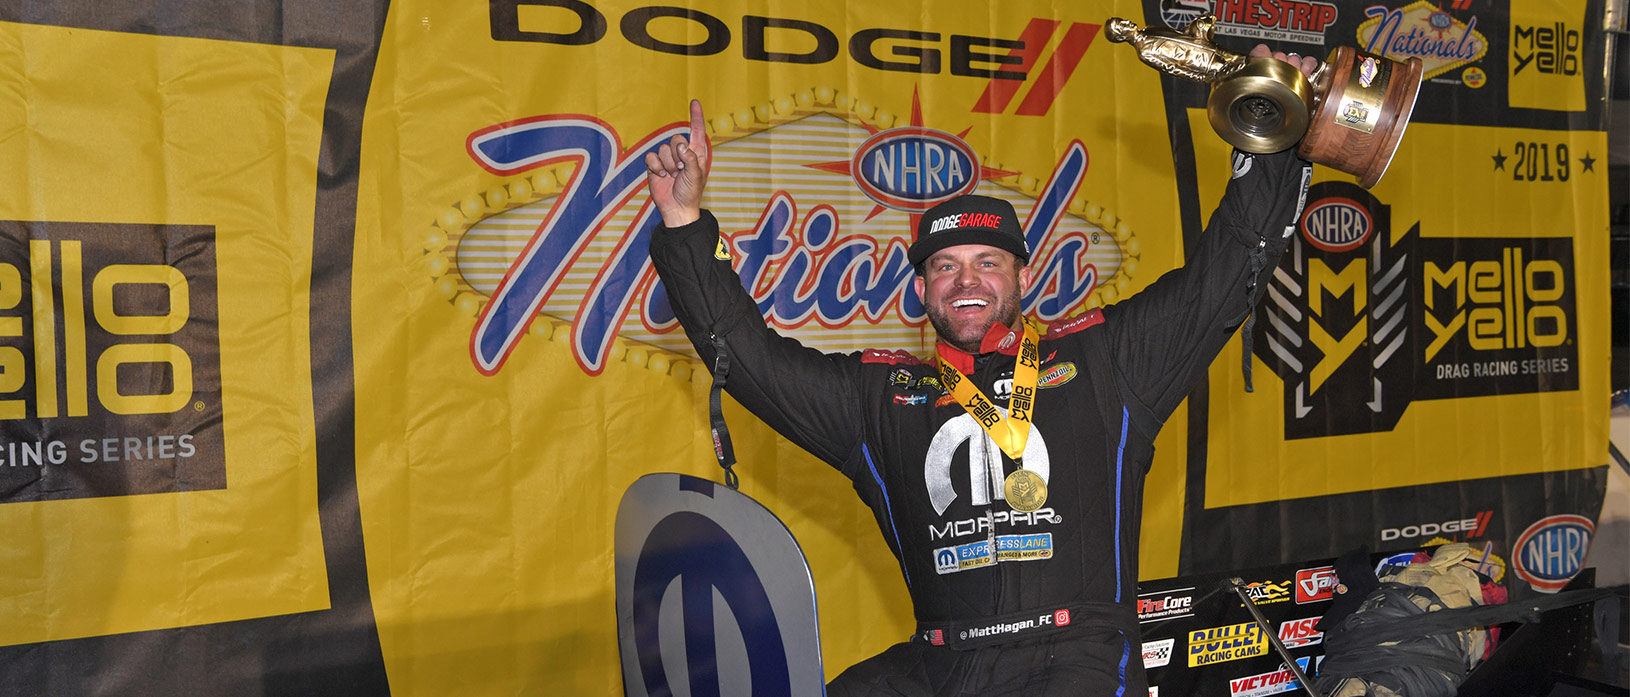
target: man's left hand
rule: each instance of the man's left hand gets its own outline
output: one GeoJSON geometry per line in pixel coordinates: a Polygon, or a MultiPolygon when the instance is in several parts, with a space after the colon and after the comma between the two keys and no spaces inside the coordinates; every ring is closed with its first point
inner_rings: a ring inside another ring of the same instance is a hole
{"type": "Polygon", "coordinates": [[[1249,55],[1255,57],[1262,57],[1271,56],[1275,59],[1289,63],[1295,66],[1310,78],[1320,65],[1320,60],[1314,56],[1304,56],[1294,53],[1289,53],[1274,51],[1264,44],[1258,44],[1250,50],[1249,55]]]}

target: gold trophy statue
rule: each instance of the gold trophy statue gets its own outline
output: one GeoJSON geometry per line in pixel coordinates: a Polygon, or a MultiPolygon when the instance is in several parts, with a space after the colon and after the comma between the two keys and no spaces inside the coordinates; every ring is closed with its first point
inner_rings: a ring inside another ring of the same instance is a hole
{"type": "Polygon", "coordinates": [[[1336,48],[1310,79],[1293,66],[1267,57],[1252,57],[1228,51],[1212,43],[1213,17],[1204,15],[1180,32],[1162,29],[1141,29],[1128,19],[1111,18],[1105,27],[1109,41],[1131,43],[1143,62],[1170,75],[1213,85],[1207,108],[1210,124],[1225,141],[1245,152],[1266,153],[1281,151],[1301,142],[1297,152],[1304,158],[1356,176],[1361,187],[1370,188],[1384,175],[1405,130],[1422,80],[1423,64],[1417,57],[1402,63],[1344,46],[1336,48]]]}

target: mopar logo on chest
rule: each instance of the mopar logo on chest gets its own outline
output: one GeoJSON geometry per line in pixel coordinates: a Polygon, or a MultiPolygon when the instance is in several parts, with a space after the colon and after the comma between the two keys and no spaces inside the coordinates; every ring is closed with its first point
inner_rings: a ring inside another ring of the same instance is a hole
{"type": "Polygon", "coordinates": [[[1367,240],[1373,229],[1372,219],[1368,210],[1353,200],[1339,197],[1322,199],[1308,208],[1301,222],[1301,230],[1307,242],[1320,249],[1332,252],[1346,251],[1357,248],[1367,240]]]}
{"type": "Polygon", "coordinates": [[[958,137],[942,131],[920,127],[903,127],[878,132],[862,143],[853,157],[850,169],[858,188],[867,196],[882,206],[901,211],[920,212],[957,195],[973,191],[980,179],[980,169],[974,151],[958,137]]]}

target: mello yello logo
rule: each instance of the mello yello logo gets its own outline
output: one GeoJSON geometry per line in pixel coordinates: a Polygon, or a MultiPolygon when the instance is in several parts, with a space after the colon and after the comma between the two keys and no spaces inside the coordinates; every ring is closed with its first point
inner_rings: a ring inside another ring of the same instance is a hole
{"type": "Polygon", "coordinates": [[[1368,192],[1346,182],[1322,182],[1310,188],[1309,205],[1293,250],[1281,263],[1265,306],[1275,318],[1257,327],[1256,353],[1285,380],[1286,438],[1307,438],[1391,430],[1414,401],[1575,390],[1579,383],[1572,238],[1563,237],[1501,238],[1423,236],[1418,223],[1400,236],[1392,231],[1390,207],[1368,192]]]}
{"type": "Polygon", "coordinates": [[[17,311],[27,290],[35,301],[54,300],[56,307],[35,305],[28,318],[12,316],[0,320],[0,336],[31,338],[35,350],[31,363],[18,346],[0,346],[0,393],[19,393],[32,375],[36,387],[32,398],[0,399],[0,420],[89,415],[92,379],[97,403],[112,414],[162,414],[176,411],[191,401],[193,384],[192,359],[184,348],[164,341],[134,341],[114,343],[93,356],[88,352],[86,332],[91,324],[115,337],[172,336],[186,324],[191,313],[187,279],[176,267],[158,264],[115,264],[96,270],[90,276],[90,295],[87,299],[81,279],[86,277],[80,241],[66,240],[55,245],[60,253],[54,255],[52,242],[34,239],[29,245],[28,264],[32,277],[27,285],[17,264],[0,262],[0,311],[17,311]],[[169,376],[167,388],[157,393],[121,393],[119,371],[135,366],[161,366],[169,376]],[[143,293],[142,286],[152,286],[165,296],[165,309],[159,314],[121,314],[121,295],[143,293]],[[60,297],[55,297],[49,284],[53,265],[62,279],[60,297]],[[60,374],[65,399],[58,400],[58,345],[65,357],[60,374]]]}
{"type": "Polygon", "coordinates": [[[0,221],[0,458],[0,503],[6,502],[224,488],[213,228],[208,227],[0,221]]]}

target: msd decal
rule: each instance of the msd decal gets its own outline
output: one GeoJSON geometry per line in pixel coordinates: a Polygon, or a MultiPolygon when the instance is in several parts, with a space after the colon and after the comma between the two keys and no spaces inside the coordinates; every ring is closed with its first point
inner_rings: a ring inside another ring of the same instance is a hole
{"type": "MultiPolygon", "coordinates": [[[[1314,185],[1296,237],[1271,278],[1264,307],[1267,321],[1256,323],[1254,352],[1285,381],[1283,410],[1287,440],[1390,431],[1413,401],[1577,390],[1579,385],[1577,343],[1572,339],[1577,318],[1572,237],[1442,238],[1422,236],[1419,223],[1400,236],[1392,231],[1391,207],[1354,184],[1332,180],[1314,185]]],[[[1471,530],[1462,520],[1383,531],[1383,540],[1471,530]]]]}
{"type": "Polygon", "coordinates": [[[1279,629],[1279,637],[1287,648],[1296,648],[1321,644],[1323,637],[1323,633],[1317,630],[1316,626],[1322,616],[1313,617],[1286,621],[1281,623],[1279,629]]]}
{"type": "Polygon", "coordinates": [[[1536,590],[1545,593],[1557,593],[1580,571],[1594,533],[1594,523],[1586,517],[1570,514],[1550,516],[1534,522],[1519,537],[1513,547],[1513,553],[1516,573],[1536,590]]]}
{"type": "MultiPolygon", "coordinates": [[[[1088,165],[1087,150],[1077,141],[1064,148],[1049,176],[1037,179],[983,166],[963,135],[925,127],[916,98],[903,119],[828,89],[810,89],[757,109],[715,118],[707,206],[719,220],[723,239],[717,256],[729,259],[769,324],[821,351],[849,351],[878,346],[927,350],[925,309],[911,287],[913,272],[905,253],[920,212],[952,195],[972,192],[1008,199],[1018,210],[1038,280],[1021,301],[1026,314],[1047,322],[1076,312],[1104,281],[1117,279],[1133,234],[1120,220],[1100,221],[1106,209],[1077,196],[1088,165]],[[854,153],[833,162],[834,150],[854,153]]],[[[680,122],[658,129],[626,147],[614,127],[591,116],[560,114],[498,124],[472,133],[465,144],[471,159],[492,174],[516,178],[501,192],[465,202],[435,222],[456,252],[437,274],[452,302],[479,314],[469,342],[472,362],[483,375],[496,374],[537,320],[544,319],[532,332],[568,341],[581,370],[593,376],[603,371],[619,337],[640,346],[693,355],[648,260],[649,238],[661,221],[645,196],[644,154],[690,129],[680,122]],[[459,220],[497,209],[466,227],[459,220]]]]}

